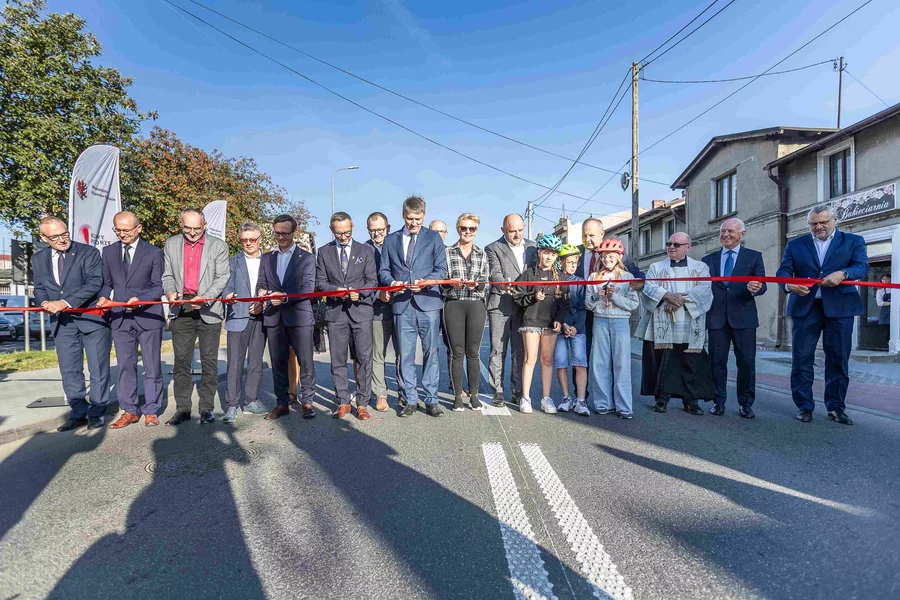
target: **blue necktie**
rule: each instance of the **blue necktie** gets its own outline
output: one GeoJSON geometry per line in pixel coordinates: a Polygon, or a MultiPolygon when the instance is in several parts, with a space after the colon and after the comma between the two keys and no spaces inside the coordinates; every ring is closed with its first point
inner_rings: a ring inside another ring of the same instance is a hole
{"type": "MultiPolygon", "coordinates": [[[[734,266],[734,256],[735,252],[733,250],[729,250],[726,252],[727,256],[722,275],[725,277],[731,276],[734,266]]],[[[729,286],[729,282],[722,282],[727,287],[729,286]]]]}
{"type": "Polygon", "coordinates": [[[411,234],[410,239],[408,245],[405,259],[408,267],[411,267],[411,262],[413,258],[416,245],[417,234],[411,234]]]}

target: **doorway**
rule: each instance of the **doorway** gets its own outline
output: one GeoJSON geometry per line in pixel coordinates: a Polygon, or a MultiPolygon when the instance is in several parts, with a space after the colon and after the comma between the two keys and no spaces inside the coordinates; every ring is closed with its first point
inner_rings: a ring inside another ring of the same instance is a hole
{"type": "MultiPolygon", "coordinates": [[[[879,287],[859,287],[867,313],[859,317],[859,348],[866,350],[887,351],[889,346],[890,326],[882,317],[882,307],[878,306],[877,299],[879,287]]],[[[891,276],[891,259],[876,260],[870,259],[870,269],[868,281],[879,282],[883,275],[891,276]]]]}

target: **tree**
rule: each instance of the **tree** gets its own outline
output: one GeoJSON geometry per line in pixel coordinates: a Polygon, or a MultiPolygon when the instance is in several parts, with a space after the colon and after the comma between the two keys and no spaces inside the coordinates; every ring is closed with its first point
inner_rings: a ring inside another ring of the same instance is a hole
{"type": "Polygon", "coordinates": [[[132,140],[123,150],[121,165],[123,207],[135,212],[144,224],[143,238],[160,247],[166,238],[179,231],[179,212],[188,207],[201,209],[212,200],[227,200],[226,238],[233,252],[239,249],[237,230],[242,221],[255,221],[266,229],[277,214],[286,213],[295,217],[299,224],[299,232],[307,232],[314,223],[304,202],[288,200],[284,189],[274,184],[270,176],[260,171],[252,158],[227,158],[215,149],[210,153],[185,143],[169,130],[154,127],[148,138],[132,140]]]}
{"type": "Polygon", "coordinates": [[[101,45],[91,33],[84,31],[85,20],[73,14],[41,14],[45,7],[45,0],[7,0],[0,21],[0,170],[0,219],[21,231],[35,231],[39,219],[45,214],[66,215],[69,178],[78,155],[89,146],[100,142],[125,147],[146,119],[156,117],[155,113],[141,113],[127,91],[132,81],[114,69],[95,66],[91,61],[101,53],[101,45]]]}

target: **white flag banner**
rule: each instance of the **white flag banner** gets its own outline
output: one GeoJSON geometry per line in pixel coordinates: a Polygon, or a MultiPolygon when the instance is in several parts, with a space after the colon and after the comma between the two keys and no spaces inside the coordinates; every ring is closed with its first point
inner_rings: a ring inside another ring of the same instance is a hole
{"type": "Polygon", "coordinates": [[[225,240],[226,211],[227,205],[227,201],[223,200],[217,200],[209,203],[204,207],[203,212],[207,225],[207,233],[212,236],[225,240]]]}
{"type": "Polygon", "coordinates": [[[121,210],[119,179],[119,149],[113,146],[103,145],[95,145],[84,151],[76,161],[72,174],[69,193],[69,229],[73,240],[98,247],[114,243],[117,239],[113,231],[113,219],[115,214],[121,210]]]}

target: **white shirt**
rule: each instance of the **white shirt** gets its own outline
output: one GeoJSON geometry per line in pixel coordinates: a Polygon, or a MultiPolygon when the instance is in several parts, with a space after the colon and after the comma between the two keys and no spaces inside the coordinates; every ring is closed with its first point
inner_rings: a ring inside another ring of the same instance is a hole
{"type": "Polygon", "coordinates": [[[261,255],[254,257],[252,257],[244,253],[245,262],[248,270],[251,294],[256,294],[258,278],[261,261],[261,255]]]}
{"type": "Polygon", "coordinates": [[[276,249],[277,269],[277,274],[280,282],[283,284],[284,279],[287,268],[296,247],[293,247],[286,252],[282,252],[280,249],[276,249]]]}
{"type": "MultiPolygon", "coordinates": [[[[820,268],[824,263],[825,257],[836,232],[836,228],[824,241],[814,236],[813,237],[814,244],[817,252],[820,268]]],[[[818,285],[815,297],[817,298],[821,298],[821,286],[818,285]]]]}
{"type": "Polygon", "coordinates": [[[514,246],[507,240],[506,242],[512,253],[516,261],[520,273],[525,270],[525,254],[526,248],[523,240],[518,245],[514,246]]]}
{"type": "Polygon", "coordinates": [[[730,250],[723,246],[721,251],[720,272],[719,276],[726,276],[724,271],[729,252],[734,252],[733,259],[735,265],[736,263],[743,244],[738,244],[736,247],[730,250]]]}
{"type": "Polygon", "coordinates": [[[129,253],[129,259],[130,257],[129,265],[134,259],[134,253],[137,246],[139,242],[139,238],[136,238],[132,243],[128,244],[123,244],[123,251],[122,258],[124,263],[126,253],[129,253]]]}

